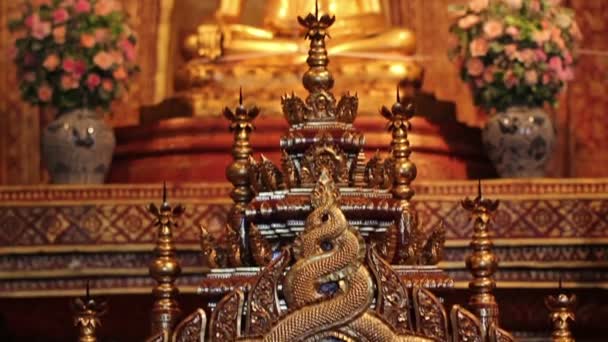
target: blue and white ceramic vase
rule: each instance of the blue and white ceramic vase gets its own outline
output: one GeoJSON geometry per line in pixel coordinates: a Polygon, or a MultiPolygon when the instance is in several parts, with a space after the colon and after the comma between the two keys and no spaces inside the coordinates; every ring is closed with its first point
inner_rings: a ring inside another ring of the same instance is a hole
{"type": "Polygon", "coordinates": [[[490,117],[482,132],[482,138],[485,150],[500,176],[504,178],[543,177],[545,173],[545,168],[552,154],[556,134],[554,126],[548,113],[541,108],[519,107],[511,107],[504,112],[498,113],[490,117]]]}
{"type": "Polygon", "coordinates": [[[115,136],[112,128],[106,124],[101,115],[92,110],[86,109],[77,109],[61,115],[47,126],[42,133],[42,158],[50,174],[51,182],[55,184],[103,184],[110,166],[115,146],[115,136]]]}

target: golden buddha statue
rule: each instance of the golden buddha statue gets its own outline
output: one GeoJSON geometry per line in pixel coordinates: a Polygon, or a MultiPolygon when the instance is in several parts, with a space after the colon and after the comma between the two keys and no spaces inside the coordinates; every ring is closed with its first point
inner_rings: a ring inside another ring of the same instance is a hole
{"type": "Polygon", "coordinates": [[[212,23],[200,24],[196,32],[185,39],[184,47],[187,62],[175,72],[175,96],[166,102],[169,106],[162,106],[160,112],[192,116],[218,115],[227,101],[226,94],[233,95],[242,86],[246,93],[255,95],[256,101],[266,115],[281,115],[280,100],[282,95],[299,89],[309,44],[301,38],[304,32],[295,19],[300,13],[335,13],[339,20],[331,30],[327,48],[332,60],[332,69],[337,81],[334,89],[338,94],[346,91],[349,85],[356,84],[356,91],[364,106],[358,109],[363,115],[376,113],[381,104],[393,101],[395,88],[402,81],[421,81],[422,69],[413,59],[415,48],[415,36],[409,29],[391,27],[388,20],[390,10],[382,0],[267,0],[263,3],[241,0],[220,0],[212,23]],[[260,23],[248,24],[253,19],[260,23]]]}
{"type": "MultiPolygon", "coordinates": [[[[329,44],[329,52],[332,57],[348,53],[392,53],[411,56],[415,48],[415,38],[412,32],[406,29],[388,27],[386,20],[386,10],[381,0],[329,0],[319,3],[317,10],[315,0],[268,0],[264,8],[263,23],[260,27],[239,24],[244,5],[244,0],[221,0],[215,16],[217,23],[200,25],[196,33],[186,38],[185,48],[189,55],[210,59],[216,59],[222,56],[233,59],[248,58],[255,54],[264,56],[276,54],[281,55],[297,54],[302,56],[309,48],[301,38],[302,29],[293,18],[312,9],[324,12],[339,13],[341,17],[336,26],[332,28],[332,39],[329,44]]],[[[291,63],[292,61],[282,58],[283,62],[291,63]]]]}

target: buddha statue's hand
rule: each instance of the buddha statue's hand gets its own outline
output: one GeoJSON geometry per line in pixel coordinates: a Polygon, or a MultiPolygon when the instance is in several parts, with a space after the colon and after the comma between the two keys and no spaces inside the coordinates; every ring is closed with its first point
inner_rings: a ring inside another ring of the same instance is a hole
{"type": "Polygon", "coordinates": [[[193,58],[200,57],[212,60],[214,60],[222,56],[223,52],[222,39],[222,33],[219,26],[211,24],[212,25],[200,25],[197,30],[197,34],[192,34],[187,37],[184,44],[185,51],[188,57],[193,58]]]}

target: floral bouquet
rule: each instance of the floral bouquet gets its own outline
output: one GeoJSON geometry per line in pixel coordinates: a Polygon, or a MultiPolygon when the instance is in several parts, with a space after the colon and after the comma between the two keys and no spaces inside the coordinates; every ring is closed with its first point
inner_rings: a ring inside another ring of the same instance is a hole
{"type": "Polygon", "coordinates": [[[134,34],[126,23],[127,18],[118,1],[114,0],[26,0],[22,6],[20,16],[10,22],[10,28],[15,36],[13,59],[17,67],[17,72],[21,94],[24,100],[35,105],[50,105],[58,109],[60,113],[79,108],[100,108],[108,109],[112,101],[120,97],[127,87],[127,79],[139,70],[135,62],[136,54],[134,34]]]}
{"type": "Polygon", "coordinates": [[[511,106],[541,107],[545,103],[556,104],[558,94],[566,82],[573,79],[574,47],[582,37],[571,11],[560,6],[560,0],[472,0],[468,5],[453,8],[457,13],[457,19],[450,29],[451,34],[449,56],[458,66],[461,78],[470,85],[474,95],[474,103],[487,111],[502,111],[511,106]]]}

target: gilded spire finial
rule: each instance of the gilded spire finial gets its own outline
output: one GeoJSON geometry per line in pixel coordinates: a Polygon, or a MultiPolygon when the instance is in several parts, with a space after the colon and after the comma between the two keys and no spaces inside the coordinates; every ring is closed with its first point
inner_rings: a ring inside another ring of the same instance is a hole
{"type": "MultiPolygon", "coordinates": [[[[234,186],[230,196],[233,199],[234,205],[230,213],[229,228],[233,230],[229,235],[241,238],[247,235],[242,229],[244,229],[241,224],[246,205],[250,202],[254,195],[251,187],[250,176],[251,172],[250,159],[252,155],[252,148],[249,140],[250,134],[254,129],[253,120],[259,115],[259,108],[255,107],[248,109],[243,105],[243,95],[241,86],[239,93],[239,103],[234,112],[226,107],[223,114],[231,123],[229,127],[230,131],[234,133],[234,142],[232,148],[233,161],[226,170],[226,175],[228,179],[234,186]]],[[[247,241],[239,241],[240,248],[242,249],[239,254],[246,257],[249,255],[247,241]]]]}
{"type": "Polygon", "coordinates": [[[335,22],[335,16],[330,17],[327,13],[319,16],[318,2],[315,2],[315,14],[310,13],[304,18],[298,16],[298,21],[307,31],[305,37],[310,40],[310,48],[308,54],[307,63],[310,69],[303,75],[303,83],[305,88],[312,94],[321,90],[328,91],[333,87],[334,81],[333,77],[327,68],[329,60],[325,43],[325,38],[329,36],[327,30],[335,22]]]}
{"type": "Polygon", "coordinates": [[[415,110],[412,98],[401,99],[398,86],[397,88],[396,95],[396,101],[390,110],[384,105],[380,111],[381,115],[389,121],[388,129],[392,134],[391,146],[392,150],[391,153],[394,161],[392,193],[394,198],[401,200],[404,207],[408,206],[411,199],[414,195],[414,191],[411,187],[411,182],[416,178],[417,172],[415,164],[408,159],[412,151],[410,147],[410,143],[408,139],[408,131],[412,128],[409,120],[413,117],[415,110]]]}
{"type": "Polygon", "coordinates": [[[104,301],[97,301],[90,297],[90,290],[89,281],[86,281],[85,298],[76,298],[71,304],[72,311],[74,312],[74,325],[79,328],[78,342],[97,342],[96,333],[97,327],[101,325],[100,318],[103,315],[107,312],[107,303],[104,301]]]}
{"type": "Polygon", "coordinates": [[[553,325],[553,331],[551,336],[553,342],[576,342],[570,330],[570,324],[575,321],[574,307],[576,303],[576,295],[572,294],[570,296],[564,293],[562,286],[562,278],[560,274],[559,281],[559,290],[557,296],[550,295],[545,298],[545,302],[546,306],[550,312],[549,317],[553,325]]]}
{"type": "Polygon", "coordinates": [[[489,231],[489,223],[500,202],[490,200],[483,197],[481,189],[481,180],[478,183],[478,193],[476,198],[472,200],[468,198],[462,201],[462,207],[469,211],[474,222],[473,236],[470,245],[472,252],[466,259],[466,264],[473,277],[469,284],[469,287],[473,293],[469,300],[469,305],[471,308],[481,320],[484,331],[487,331],[492,323],[498,324],[499,311],[498,305],[492,292],[495,287],[495,281],[493,277],[498,265],[498,259],[492,250],[493,246],[489,231]]]}
{"type": "Polygon", "coordinates": [[[154,278],[157,284],[152,290],[155,301],[152,310],[152,336],[161,333],[170,336],[170,333],[178,319],[180,314],[179,306],[176,300],[178,292],[175,282],[178,277],[181,273],[181,267],[179,261],[176,256],[176,251],[173,240],[172,231],[173,227],[176,226],[176,220],[184,211],[184,207],[180,205],[173,207],[167,202],[167,193],[166,182],[163,186],[162,202],[160,208],[153,204],[149,204],[148,211],[155,216],[155,226],[158,227],[155,251],[155,257],[149,267],[149,272],[152,278],[154,278]]]}

